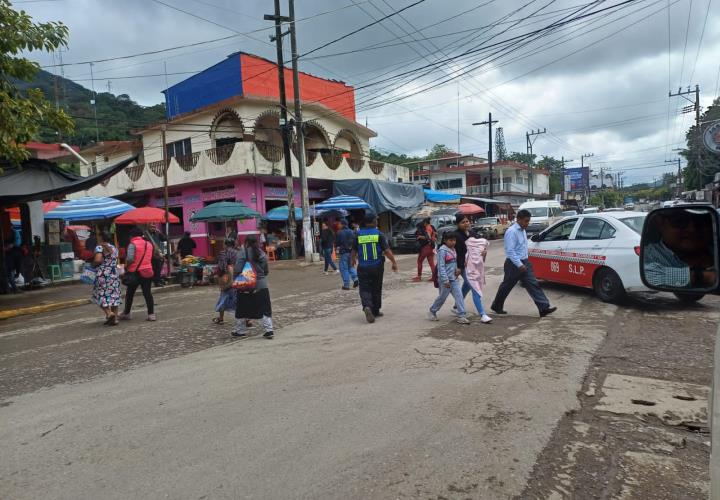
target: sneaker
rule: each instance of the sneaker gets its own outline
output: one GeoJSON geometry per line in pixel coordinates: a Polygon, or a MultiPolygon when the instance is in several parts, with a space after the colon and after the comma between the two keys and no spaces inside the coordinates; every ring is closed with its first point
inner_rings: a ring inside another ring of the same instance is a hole
{"type": "Polygon", "coordinates": [[[273,339],[274,337],[274,331],[264,332],[263,337],[266,339],[273,339]]]}
{"type": "Polygon", "coordinates": [[[557,309],[557,307],[549,307],[540,312],[540,317],[544,317],[549,315],[556,311],[557,309]]]}
{"type": "Polygon", "coordinates": [[[374,313],[374,316],[377,318],[385,316],[383,315],[385,314],[380,311],[376,312],[378,313],[374,313]]]}
{"type": "Polygon", "coordinates": [[[375,316],[374,316],[370,307],[364,307],[363,309],[366,319],[368,323],[374,323],[375,321],[375,316]]]}
{"type": "Polygon", "coordinates": [[[121,320],[125,321],[127,320],[131,320],[131,316],[128,312],[127,314],[123,312],[119,316],[118,314],[118,319],[121,320]]]}
{"type": "Polygon", "coordinates": [[[242,338],[247,337],[247,333],[243,333],[234,331],[232,333],[231,331],[231,336],[239,338],[242,338]]]}
{"type": "Polygon", "coordinates": [[[149,321],[153,322],[157,320],[156,315],[154,314],[149,314],[147,318],[147,321],[149,321]]]}
{"type": "Polygon", "coordinates": [[[350,290],[350,287],[348,286],[342,286],[342,290],[346,290],[346,291],[350,290]]]}
{"type": "Polygon", "coordinates": [[[353,283],[353,288],[358,288],[359,284],[359,281],[357,280],[356,279],[353,283]]]}
{"type": "Polygon", "coordinates": [[[493,319],[487,315],[485,314],[484,313],[481,317],[481,322],[485,324],[487,324],[492,323],[493,319]]]}
{"type": "Polygon", "coordinates": [[[428,311],[426,315],[426,318],[430,321],[439,321],[439,320],[436,314],[431,311],[428,311]]]}
{"type": "Polygon", "coordinates": [[[491,306],[491,310],[495,312],[496,314],[503,315],[507,314],[507,311],[500,309],[497,308],[493,306],[491,306]]]}
{"type": "Polygon", "coordinates": [[[327,271],[324,271],[323,273],[326,277],[329,273],[327,271]]]}
{"type": "Polygon", "coordinates": [[[453,306],[451,310],[451,313],[456,316],[460,316],[460,313],[458,311],[456,306],[453,306]]]}
{"type": "Polygon", "coordinates": [[[459,316],[456,320],[457,323],[461,324],[466,325],[471,323],[466,316],[459,316]]]}
{"type": "Polygon", "coordinates": [[[336,269],[334,272],[334,274],[340,274],[340,271],[336,269]]]}

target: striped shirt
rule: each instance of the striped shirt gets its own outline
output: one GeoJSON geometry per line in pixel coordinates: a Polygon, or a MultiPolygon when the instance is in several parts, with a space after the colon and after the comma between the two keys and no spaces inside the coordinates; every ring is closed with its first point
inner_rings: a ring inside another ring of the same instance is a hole
{"type": "Polygon", "coordinates": [[[662,242],[650,244],[643,250],[643,264],[645,276],[648,283],[653,286],[680,287],[685,287],[690,286],[691,272],[690,266],[678,257],[662,242]]]}

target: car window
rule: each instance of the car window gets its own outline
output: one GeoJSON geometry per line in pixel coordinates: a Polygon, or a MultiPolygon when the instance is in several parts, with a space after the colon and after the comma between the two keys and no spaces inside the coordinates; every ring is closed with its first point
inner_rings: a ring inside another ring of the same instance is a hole
{"type": "MultiPolygon", "coordinates": [[[[603,220],[595,218],[585,218],[582,222],[575,236],[575,240],[596,240],[603,239],[603,232],[605,229],[606,224],[603,220]]],[[[612,229],[614,235],[614,228],[609,228],[612,229]]]]}
{"type": "Polygon", "coordinates": [[[576,223],[577,223],[577,219],[573,219],[571,220],[565,221],[552,228],[543,235],[542,241],[561,241],[568,240],[576,223]]]}
{"type": "Polygon", "coordinates": [[[645,216],[640,216],[638,217],[632,217],[621,219],[620,218],[621,222],[638,234],[642,234],[643,224],[644,226],[645,216]]]}
{"type": "Polygon", "coordinates": [[[548,208],[546,207],[537,207],[535,208],[527,208],[527,209],[530,213],[532,217],[547,217],[548,215],[548,208]]]}
{"type": "Polygon", "coordinates": [[[612,225],[606,222],[600,234],[600,239],[607,239],[612,238],[615,236],[616,230],[612,225]]]}

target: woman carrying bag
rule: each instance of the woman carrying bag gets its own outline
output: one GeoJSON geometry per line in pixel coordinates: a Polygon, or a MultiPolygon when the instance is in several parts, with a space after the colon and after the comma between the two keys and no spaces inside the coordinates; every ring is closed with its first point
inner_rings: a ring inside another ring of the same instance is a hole
{"type": "Polygon", "coordinates": [[[238,337],[246,337],[248,330],[246,319],[260,319],[265,332],[263,336],[267,339],[272,339],[274,336],[272,320],[272,312],[267,277],[269,273],[269,268],[266,254],[260,249],[257,237],[253,235],[249,235],[240,249],[235,263],[234,270],[236,276],[232,286],[237,289],[236,320],[236,326],[231,336],[238,337]],[[255,285],[251,289],[240,287],[241,280],[245,274],[251,274],[255,285]]]}
{"type": "Polygon", "coordinates": [[[212,320],[214,324],[223,325],[224,319],[225,311],[234,311],[236,308],[236,303],[237,291],[231,287],[234,275],[233,271],[238,255],[238,251],[236,248],[235,240],[227,238],[224,243],[225,248],[220,254],[218,258],[218,281],[220,289],[220,294],[214,310],[219,314],[212,320]]]}
{"type": "Polygon", "coordinates": [[[103,231],[98,234],[97,245],[94,251],[93,263],[95,267],[96,276],[94,281],[93,294],[93,301],[101,307],[105,313],[106,317],[105,325],[113,326],[118,324],[117,311],[121,301],[120,280],[117,268],[118,258],[118,250],[110,243],[111,239],[108,233],[103,231]]]}
{"type": "Polygon", "coordinates": [[[123,277],[123,282],[127,287],[125,301],[124,311],[118,318],[122,320],[131,320],[130,314],[135,293],[138,287],[141,288],[146,303],[148,315],[147,321],[156,321],[156,316],[154,312],[154,299],[151,292],[153,275],[154,275],[152,263],[153,251],[153,244],[142,237],[143,233],[139,228],[133,228],[130,232],[131,239],[127,249],[126,266],[126,271],[123,277]]]}

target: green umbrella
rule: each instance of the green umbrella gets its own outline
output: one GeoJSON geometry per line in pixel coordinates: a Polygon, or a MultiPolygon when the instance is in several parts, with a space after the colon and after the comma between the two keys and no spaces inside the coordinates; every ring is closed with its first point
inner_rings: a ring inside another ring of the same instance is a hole
{"type": "Polygon", "coordinates": [[[226,201],[210,204],[197,212],[189,219],[193,222],[225,222],[236,221],[260,217],[262,215],[239,202],[231,202],[226,201]]]}

